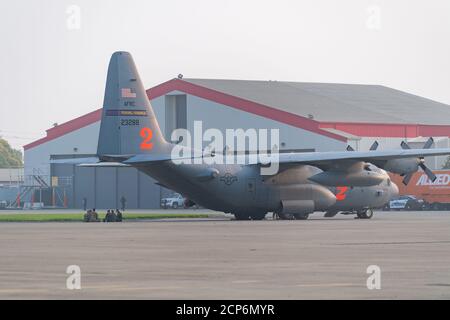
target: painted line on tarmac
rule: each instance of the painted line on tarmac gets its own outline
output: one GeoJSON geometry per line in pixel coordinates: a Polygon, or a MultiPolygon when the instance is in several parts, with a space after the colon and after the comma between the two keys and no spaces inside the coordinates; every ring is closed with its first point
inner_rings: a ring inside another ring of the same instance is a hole
{"type": "Polygon", "coordinates": [[[106,291],[110,292],[117,291],[131,291],[146,290],[150,291],[151,290],[175,290],[184,289],[184,287],[178,286],[163,286],[141,287],[134,287],[119,285],[114,285],[110,286],[82,286],[81,290],[85,289],[85,290],[106,291]]]}
{"type": "Polygon", "coordinates": [[[443,240],[445,241],[414,241],[394,242],[382,242],[362,243],[335,243],[334,245],[350,246],[354,246],[375,245],[400,245],[421,244],[450,244],[450,241],[443,240]]]}
{"type": "Polygon", "coordinates": [[[263,281],[259,280],[236,280],[231,282],[234,284],[247,284],[256,283],[260,283],[263,281]]]}
{"type": "Polygon", "coordinates": [[[294,286],[297,287],[325,287],[323,288],[332,287],[361,287],[361,284],[351,283],[330,283],[326,284],[320,283],[316,283],[318,284],[298,284],[294,286]]]}

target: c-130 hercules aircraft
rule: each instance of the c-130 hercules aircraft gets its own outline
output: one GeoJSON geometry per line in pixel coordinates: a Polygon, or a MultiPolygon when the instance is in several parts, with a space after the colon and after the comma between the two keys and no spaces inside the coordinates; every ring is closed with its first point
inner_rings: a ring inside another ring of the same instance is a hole
{"type": "MultiPolygon", "coordinates": [[[[191,163],[174,163],[171,150],[178,145],[165,141],[131,56],[128,52],[115,52],[112,56],[109,64],[97,153],[100,162],[85,166],[132,166],[157,180],[160,185],[176,191],[189,199],[188,204],[197,204],[210,209],[234,214],[237,220],[262,220],[268,212],[273,212],[282,217],[293,216],[299,219],[306,219],[309,214],[318,211],[326,212],[329,217],[340,211],[351,210],[361,218],[370,218],[372,214],[371,208],[381,207],[394,196],[398,194],[398,188],[389,178],[386,172],[380,167],[406,176],[418,170],[419,166],[423,166],[423,156],[450,155],[450,149],[410,149],[383,151],[372,150],[367,152],[353,151],[333,152],[277,153],[278,172],[271,175],[262,175],[260,169],[268,164],[257,160],[248,164],[220,164],[204,161],[199,164],[191,163]]],[[[221,156],[212,154],[207,155],[202,154],[201,158],[221,156]]]]}

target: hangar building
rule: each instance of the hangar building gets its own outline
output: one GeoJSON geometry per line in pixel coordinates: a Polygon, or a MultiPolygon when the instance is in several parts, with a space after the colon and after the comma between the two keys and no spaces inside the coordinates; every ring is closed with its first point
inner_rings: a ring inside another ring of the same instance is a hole
{"type": "MultiPolygon", "coordinates": [[[[203,129],[216,128],[225,133],[225,129],[278,128],[280,135],[280,148],[281,152],[324,151],[345,150],[348,144],[356,150],[367,150],[376,139],[380,149],[399,148],[401,140],[405,140],[413,147],[420,147],[430,136],[435,137],[435,147],[449,147],[450,127],[450,106],[383,86],[369,85],[232,80],[188,79],[176,78],[151,88],[147,92],[163,132],[168,141],[173,130],[179,128],[193,130],[193,121],[203,121],[203,129]]],[[[50,202],[54,205],[80,208],[86,198],[88,207],[105,208],[119,207],[121,197],[126,199],[128,208],[159,208],[160,198],[169,192],[156,184],[154,180],[132,168],[96,168],[80,167],[75,164],[84,162],[87,158],[95,156],[101,115],[101,108],[49,129],[44,137],[24,146],[25,166],[25,185],[56,189],[50,202]],[[68,158],[73,158],[73,164],[61,163],[63,158],[66,163],[68,158]]],[[[442,156],[426,163],[433,169],[440,168],[445,160],[442,156]]]]}

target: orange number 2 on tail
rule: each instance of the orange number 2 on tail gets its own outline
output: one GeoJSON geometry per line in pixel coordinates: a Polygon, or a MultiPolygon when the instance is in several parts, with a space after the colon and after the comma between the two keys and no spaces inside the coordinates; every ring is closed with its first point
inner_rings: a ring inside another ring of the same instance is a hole
{"type": "Polygon", "coordinates": [[[153,147],[153,143],[150,142],[151,138],[152,140],[153,133],[151,129],[147,127],[143,127],[140,131],[140,135],[143,140],[141,144],[140,145],[140,149],[143,150],[151,150],[153,147]]]}

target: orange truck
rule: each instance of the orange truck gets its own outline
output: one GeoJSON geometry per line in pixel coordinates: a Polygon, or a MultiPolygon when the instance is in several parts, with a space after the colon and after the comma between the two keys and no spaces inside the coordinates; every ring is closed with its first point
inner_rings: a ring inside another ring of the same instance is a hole
{"type": "Polygon", "coordinates": [[[437,178],[433,183],[424,172],[420,171],[415,173],[407,186],[402,183],[403,177],[395,174],[388,174],[391,176],[391,180],[396,183],[399,188],[399,195],[412,195],[419,199],[424,199],[424,209],[439,210],[446,210],[450,209],[450,170],[434,170],[433,172],[437,178]]]}

